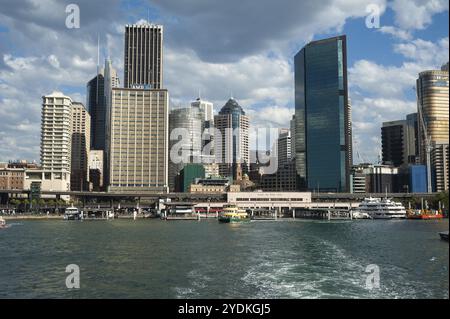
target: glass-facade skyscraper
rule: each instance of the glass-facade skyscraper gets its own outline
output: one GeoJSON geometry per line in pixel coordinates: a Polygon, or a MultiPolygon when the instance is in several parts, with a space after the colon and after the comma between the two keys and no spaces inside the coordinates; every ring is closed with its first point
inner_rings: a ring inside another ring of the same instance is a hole
{"type": "Polygon", "coordinates": [[[347,72],[346,35],[312,42],[306,45],[295,57],[295,135],[296,167],[300,189],[341,192],[349,192],[349,174],[352,163],[351,145],[352,141],[351,118],[348,94],[347,72]]]}

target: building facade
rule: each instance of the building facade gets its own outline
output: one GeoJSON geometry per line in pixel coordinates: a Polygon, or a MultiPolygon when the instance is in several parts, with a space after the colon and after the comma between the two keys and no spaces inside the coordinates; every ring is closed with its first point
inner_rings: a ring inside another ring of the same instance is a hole
{"type": "MultiPolygon", "coordinates": [[[[449,143],[449,82],[448,71],[431,70],[420,73],[417,82],[417,92],[419,116],[422,114],[422,118],[427,131],[427,135],[431,143],[449,143]]],[[[422,164],[426,164],[425,137],[423,130],[423,125],[419,125],[419,135],[420,145],[419,150],[420,160],[422,164]]]]}
{"type": "Polygon", "coordinates": [[[41,149],[40,153],[42,169],[48,173],[50,178],[56,177],[60,180],[67,181],[68,187],[64,186],[63,188],[70,189],[70,184],[72,141],[72,99],[59,92],[55,92],[51,94],[43,97],[41,120],[41,149]]]}
{"type": "Polygon", "coordinates": [[[104,172],[104,152],[101,150],[90,150],[89,154],[89,158],[88,165],[89,175],[90,189],[94,191],[102,191],[104,186],[103,182],[104,172]]]}
{"type": "Polygon", "coordinates": [[[169,186],[170,190],[175,190],[175,181],[178,175],[185,165],[192,163],[200,163],[202,150],[202,134],[204,126],[204,112],[198,107],[192,106],[188,108],[174,109],[170,112],[169,119],[169,186]]]}
{"type": "Polygon", "coordinates": [[[215,132],[214,140],[215,144],[215,153],[216,161],[219,165],[219,172],[221,176],[228,177],[233,177],[236,165],[242,166],[244,171],[248,171],[250,161],[249,144],[249,119],[242,108],[235,99],[230,98],[220,111],[214,118],[215,132]]]}
{"type": "Polygon", "coordinates": [[[299,189],[319,189],[324,191],[345,192],[349,190],[349,182],[350,168],[352,164],[351,143],[352,139],[350,107],[348,96],[346,35],[313,42],[305,46],[295,57],[295,144],[297,172],[299,176],[299,189]]]}
{"type": "Polygon", "coordinates": [[[127,192],[139,191],[148,192],[168,192],[168,102],[169,98],[167,90],[112,88],[112,103],[110,125],[108,155],[109,167],[109,180],[108,191],[127,192]]]}
{"type": "Polygon", "coordinates": [[[283,167],[287,165],[291,162],[292,157],[291,148],[291,133],[289,129],[280,129],[279,135],[277,141],[277,152],[278,164],[278,168],[283,167]]]}
{"type": "Polygon", "coordinates": [[[432,148],[431,155],[432,178],[433,182],[433,191],[438,192],[447,192],[449,189],[449,143],[434,143],[432,148]]]}
{"type": "Polygon", "coordinates": [[[163,26],[159,25],[147,24],[136,25],[125,25],[124,71],[124,84],[125,88],[136,88],[136,86],[145,88],[158,89],[163,88],[163,26]]]}

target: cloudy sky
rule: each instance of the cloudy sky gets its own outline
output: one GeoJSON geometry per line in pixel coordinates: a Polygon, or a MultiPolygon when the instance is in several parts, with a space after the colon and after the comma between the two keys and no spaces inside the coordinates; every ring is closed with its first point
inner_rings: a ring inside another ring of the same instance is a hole
{"type": "MultiPolygon", "coordinates": [[[[99,0],[0,0],[0,161],[15,159],[39,160],[40,118],[41,96],[59,90],[84,103],[86,82],[95,75],[97,60],[97,36],[101,46],[101,60],[109,56],[123,77],[123,38],[124,24],[145,20],[164,25],[165,39],[164,83],[170,94],[172,107],[185,106],[201,92],[202,97],[214,101],[216,113],[231,95],[230,91],[250,115],[252,125],[259,127],[287,127],[294,110],[293,57],[308,41],[347,33],[350,95],[352,100],[353,117],[354,147],[365,161],[376,161],[380,150],[380,126],[383,121],[401,119],[416,109],[414,89],[416,76],[422,70],[438,68],[448,60],[449,41],[448,36],[448,0],[226,0],[162,0],[140,1],[99,0]],[[71,3],[79,4],[81,20],[79,29],[66,29],[66,6],[71,3]],[[366,28],[367,5],[376,5],[380,12],[380,28],[366,28]]],[[[361,161],[355,153],[355,162],[361,161]]]]}

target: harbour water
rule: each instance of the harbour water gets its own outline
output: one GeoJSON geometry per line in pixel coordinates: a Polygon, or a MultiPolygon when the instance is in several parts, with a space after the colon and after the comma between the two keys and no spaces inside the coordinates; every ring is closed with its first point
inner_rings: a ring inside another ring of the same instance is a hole
{"type": "Polygon", "coordinates": [[[449,244],[439,239],[438,232],[448,230],[448,220],[432,221],[304,221],[253,222],[242,224],[219,224],[216,220],[184,222],[166,222],[159,220],[64,221],[60,220],[37,221],[9,221],[11,227],[0,231],[0,298],[449,298],[449,244]],[[80,289],[66,289],[66,267],[69,263],[80,266],[80,289]],[[366,286],[366,268],[370,265],[378,265],[380,272],[380,288],[370,289],[366,286]]]}

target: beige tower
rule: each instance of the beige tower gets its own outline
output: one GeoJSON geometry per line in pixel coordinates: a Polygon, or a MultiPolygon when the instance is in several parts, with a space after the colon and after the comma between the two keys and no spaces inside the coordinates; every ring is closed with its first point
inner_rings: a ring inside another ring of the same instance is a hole
{"type": "Polygon", "coordinates": [[[167,90],[148,90],[124,88],[112,88],[112,103],[110,123],[108,160],[109,164],[109,191],[124,192],[167,192],[168,176],[168,94],[167,90]]]}
{"type": "Polygon", "coordinates": [[[71,168],[71,191],[85,191],[89,189],[88,158],[89,160],[90,143],[91,117],[82,103],[76,102],[72,102],[72,135],[71,168]]]}
{"type": "MultiPolygon", "coordinates": [[[[422,110],[423,115],[423,119],[427,129],[427,133],[431,143],[448,143],[449,139],[449,82],[448,71],[431,70],[420,73],[417,82],[417,88],[419,115],[419,117],[422,110]]],[[[419,125],[419,140],[420,142],[419,153],[421,163],[426,163],[425,143],[422,125],[419,125]]]]}
{"type": "Polygon", "coordinates": [[[54,93],[42,97],[43,99],[41,119],[41,146],[40,155],[42,168],[45,173],[45,180],[52,181],[51,189],[70,190],[71,154],[72,122],[72,99],[60,92],[52,92],[54,93]]]}

